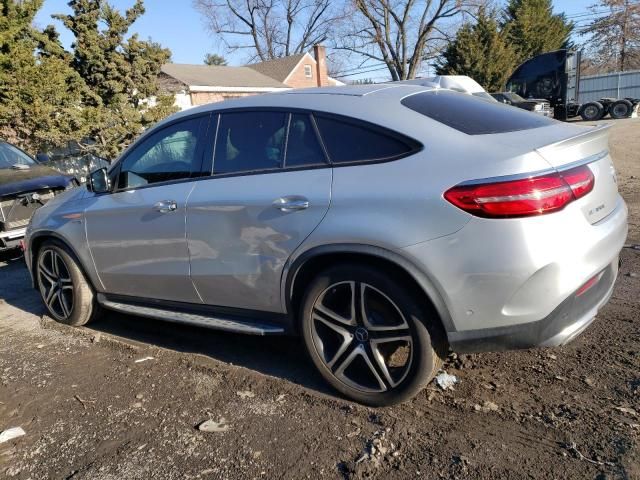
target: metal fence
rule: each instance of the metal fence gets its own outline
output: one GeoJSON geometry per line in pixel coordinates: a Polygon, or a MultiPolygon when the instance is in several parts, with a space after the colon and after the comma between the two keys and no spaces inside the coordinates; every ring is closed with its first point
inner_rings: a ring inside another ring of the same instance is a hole
{"type": "Polygon", "coordinates": [[[583,103],[607,97],[614,98],[623,98],[627,97],[640,98],[640,70],[614,73],[582,76],[580,80],[579,91],[579,101],[583,103]]]}

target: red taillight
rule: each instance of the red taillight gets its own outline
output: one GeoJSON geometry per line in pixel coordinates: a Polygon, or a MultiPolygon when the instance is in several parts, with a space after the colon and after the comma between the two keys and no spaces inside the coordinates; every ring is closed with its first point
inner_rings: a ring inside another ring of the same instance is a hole
{"type": "Polygon", "coordinates": [[[586,195],[594,188],[594,177],[588,166],[584,165],[566,171],[517,180],[456,186],[444,193],[444,198],[454,205],[476,216],[488,218],[506,218],[521,217],[545,214],[560,210],[573,201],[586,195]]]}

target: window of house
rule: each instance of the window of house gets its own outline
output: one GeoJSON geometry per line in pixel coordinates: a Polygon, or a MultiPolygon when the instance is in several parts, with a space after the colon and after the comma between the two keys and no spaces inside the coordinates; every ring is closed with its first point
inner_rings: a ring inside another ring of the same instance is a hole
{"type": "Polygon", "coordinates": [[[328,117],[317,116],[316,120],[321,136],[330,158],[333,163],[343,163],[356,161],[377,160],[388,159],[409,153],[417,147],[410,140],[405,141],[391,134],[373,127],[369,128],[363,125],[328,117]]]}
{"type": "Polygon", "coordinates": [[[130,152],[124,159],[120,168],[118,187],[123,188],[137,187],[149,184],[191,177],[191,173],[200,168],[201,159],[198,153],[198,140],[202,120],[198,118],[193,118],[172,125],[153,134],[130,152]]]}
{"type": "Polygon", "coordinates": [[[285,161],[285,167],[293,167],[309,165],[316,165],[326,163],[325,155],[317,136],[309,115],[307,114],[292,114],[289,124],[289,129],[285,161]]]}
{"type": "Polygon", "coordinates": [[[284,157],[284,151],[288,114],[280,112],[235,112],[233,113],[223,113],[220,120],[214,156],[213,174],[221,174],[261,170],[269,170],[282,167],[284,157]]]}
{"type": "Polygon", "coordinates": [[[312,77],[312,66],[310,65],[304,65],[304,71],[305,77],[310,78],[312,77]]]}

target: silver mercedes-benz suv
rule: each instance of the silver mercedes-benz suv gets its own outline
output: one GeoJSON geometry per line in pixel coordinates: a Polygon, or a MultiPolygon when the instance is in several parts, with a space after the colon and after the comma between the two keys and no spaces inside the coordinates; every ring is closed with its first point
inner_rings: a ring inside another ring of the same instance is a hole
{"type": "Polygon", "coordinates": [[[26,263],[51,315],[59,322],[83,326],[104,308],[158,319],[260,335],[299,333],[315,366],[332,386],[350,398],[371,405],[387,405],[410,398],[434,376],[448,348],[461,352],[562,345],[584,330],[611,295],[618,268],[618,256],[627,235],[627,209],[617,190],[615,171],[608,150],[608,127],[586,127],[562,123],[519,109],[438,88],[391,84],[302,90],[239,99],[200,107],[172,116],[141,136],[109,169],[92,173],[87,189],[75,189],[57,197],[36,212],[26,233],[26,263]]]}

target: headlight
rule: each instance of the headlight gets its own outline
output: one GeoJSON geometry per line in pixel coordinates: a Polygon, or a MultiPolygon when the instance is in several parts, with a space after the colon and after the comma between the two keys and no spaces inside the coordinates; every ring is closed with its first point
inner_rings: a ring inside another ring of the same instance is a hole
{"type": "Polygon", "coordinates": [[[543,110],[543,106],[541,104],[537,104],[533,106],[535,111],[539,111],[543,110]]]}

